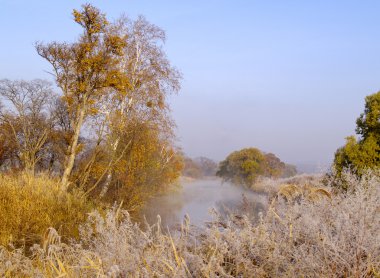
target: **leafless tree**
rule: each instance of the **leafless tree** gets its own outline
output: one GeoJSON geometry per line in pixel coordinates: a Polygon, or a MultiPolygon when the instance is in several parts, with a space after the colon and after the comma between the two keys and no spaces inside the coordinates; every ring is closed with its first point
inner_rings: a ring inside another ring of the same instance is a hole
{"type": "Polygon", "coordinates": [[[0,119],[3,130],[2,135],[4,139],[13,144],[16,150],[16,154],[20,162],[20,166],[30,173],[34,173],[36,165],[42,156],[42,150],[48,138],[51,129],[50,114],[48,110],[49,103],[55,97],[50,83],[46,81],[37,79],[30,81],[12,81],[5,79],[0,81],[0,95],[4,104],[8,109],[4,108],[0,109],[0,119]]]}

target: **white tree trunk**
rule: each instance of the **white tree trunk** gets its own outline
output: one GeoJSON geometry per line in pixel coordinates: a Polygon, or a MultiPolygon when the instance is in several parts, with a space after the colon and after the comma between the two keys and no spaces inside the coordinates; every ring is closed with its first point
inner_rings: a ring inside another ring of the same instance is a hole
{"type": "Polygon", "coordinates": [[[64,189],[68,189],[67,188],[69,184],[69,178],[71,174],[74,165],[76,154],[78,143],[80,132],[84,119],[85,114],[85,110],[83,106],[79,111],[78,115],[78,119],[75,126],[73,137],[71,143],[68,148],[68,153],[65,159],[65,166],[61,181],[61,184],[64,189]]]}

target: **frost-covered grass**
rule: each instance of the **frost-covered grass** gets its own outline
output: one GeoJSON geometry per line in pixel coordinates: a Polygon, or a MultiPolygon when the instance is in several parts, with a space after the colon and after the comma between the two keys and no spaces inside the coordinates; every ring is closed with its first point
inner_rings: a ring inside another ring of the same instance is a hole
{"type": "Polygon", "coordinates": [[[285,184],[291,184],[301,186],[307,185],[308,186],[317,187],[321,186],[321,181],[325,174],[301,174],[292,177],[286,178],[277,178],[259,177],[257,181],[249,188],[254,191],[260,193],[277,194],[280,187],[285,184]]]}
{"type": "MultiPolygon", "coordinates": [[[[216,217],[214,222],[204,228],[191,226],[189,220],[185,218],[179,231],[162,231],[159,222],[154,226],[142,229],[131,221],[127,212],[114,208],[104,218],[97,212],[92,212],[86,224],[81,227],[80,240],[69,244],[62,243],[55,229],[50,229],[42,245],[36,245],[32,248],[33,256],[25,257],[23,249],[13,250],[0,248],[0,276],[12,276],[69,277],[380,277],[380,179],[375,175],[369,174],[360,180],[348,175],[345,181],[350,183],[350,190],[346,192],[328,194],[318,191],[314,197],[310,197],[311,191],[298,191],[302,183],[284,189],[288,194],[278,194],[272,198],[267,211],[260,219],[253,219],[249,214],[235,215],[228,218],[216,217]]],[[[330,187],[323,187],[324,191],[331,192],[330,187]]],[[[314,186],[322,187],[317,181],[314,186]]]]}

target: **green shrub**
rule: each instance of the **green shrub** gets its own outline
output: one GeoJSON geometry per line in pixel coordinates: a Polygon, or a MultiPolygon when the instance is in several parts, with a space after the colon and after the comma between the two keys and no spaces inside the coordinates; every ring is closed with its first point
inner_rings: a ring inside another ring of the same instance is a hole
{"type": "Polygon", "coordinates": [[[336,151],[333,166],[335,172],[331,175],[337,180],[336,184],[338,188],[347,189],[347,184],[342,179],[342,174],[346,171],[355,173],[359,178],[369,170],[379,169],[380,165],[380,101],[380,92],[377,93],[367,96],[365,100],[365,107],[364,111],[356,121],[356,132],[359,137],[358,139],[354,136],[350,136],[346,138],[346,144],[336,151]]]}

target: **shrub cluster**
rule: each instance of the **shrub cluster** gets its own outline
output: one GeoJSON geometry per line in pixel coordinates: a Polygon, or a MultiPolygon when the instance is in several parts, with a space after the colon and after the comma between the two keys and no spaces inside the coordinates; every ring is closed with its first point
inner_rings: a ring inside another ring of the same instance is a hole
{"type": "Polygon", "coordinates": [[[253,186],[259,177],[282,178],[290,177],[296,175],[297,171],[295,166],[284,163],[272,153],[264,153],[256,148],[245,148],[238,151],[235,151],[228,155],[226,159],[220,162],[218,171],[215,174],[223,179],[223,180],[232,182],[239,185],[243,185],[249,187],[253,186]]]}

